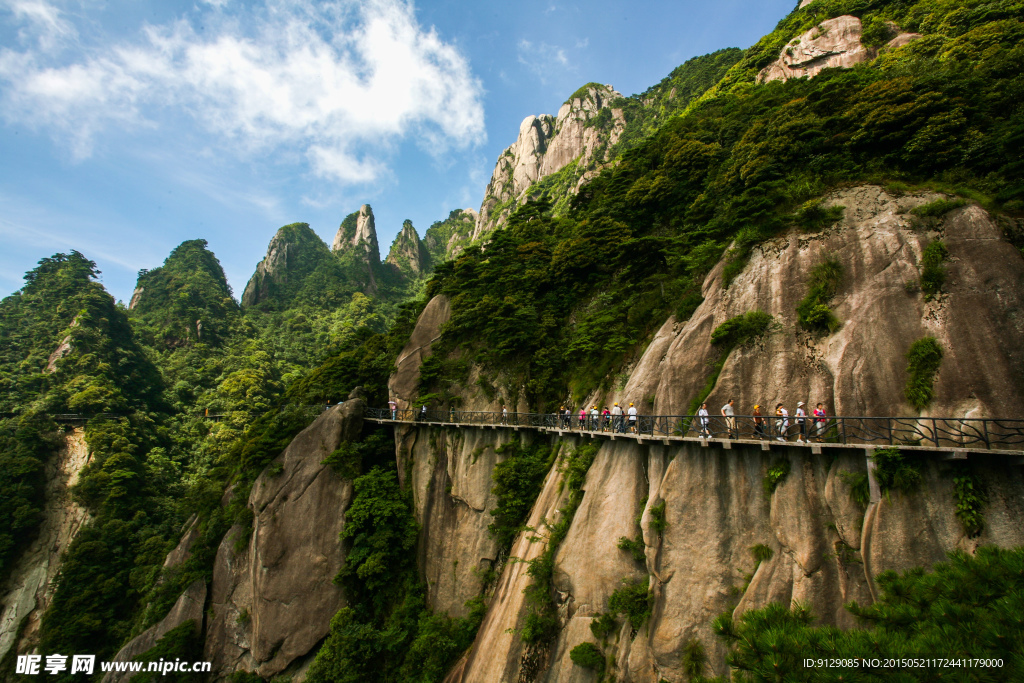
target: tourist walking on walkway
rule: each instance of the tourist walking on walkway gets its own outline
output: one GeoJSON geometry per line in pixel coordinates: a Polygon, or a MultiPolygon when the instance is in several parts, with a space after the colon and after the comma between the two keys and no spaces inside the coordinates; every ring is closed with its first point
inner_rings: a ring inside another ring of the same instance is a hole
{"type": "Polygon", "coordinates": [[[596,405],[592,405],[590,413],[590,419],[588,427],[589,431],[596,431],[598,427],[599,416],[599,412],[596,405]]]}
{"type": "Polygon", "coordinates": [[[580,410],[578,418],[579,418],[579,428],[581,431],[585,428],[587,412],[584,405],[580,410]]]}
{"type": "Polygon", "coordinates": [[[601,421],[601,432],[607,431],[610,423],[610,412],[607,406],[605,405],[602,412],[601,421]]]}
{"type": "Polygon", "coordinates": [[[636,433],[637,417],[637,411],[633,403],[630,403],[627,413],[628,413],[628,418],[629,426],[631,433],[636,433]]]}
{"type": "Polygon", "coordinates": [[[389,408],[391,413],[391,419],[396,420],[397,409],[397,405],[394,399],[390,399],[388,403],[389,408]]]}
{"type": "Polygon", "coordinates": [[[426,416],[427,410],[426,404],[423,404],[421,407],[420,417],[420,421],[424,421],[426,420],[426,416]]]}
{"type": "Polygon", "coordinates": [[[730,399],[722,408],[720,413],[724,416],[730,440],[736,438],[735,432],[736,430],[736,421],[734,409],[734,399],[730,399]]]}
{"type": "Polygon", "coordinates": [[[622,432],[622,410],[618,403],[615,402],[611,412],[613,421],[613,432],[622,432]]]}
{"type": "Polygon", "coordinates": [[[508,422],[508,414],[507,407],[503,405],[502,406],[502,411],[501,409],[502,417],[502,424],[507,426],[508,422]]]}
{"type": "Polygon", "coordinates": [[[752,410],[754,426],[754,434],[756,438],[760,440],[765,437],[764,420],[759,404],[755,404],[752,410]]]}
{"type": "Polygon", "coordinates": [[[700,426],[700,433],[703,438],[710,438],[710,434],[708,429],[709,419],[709,415],[706,403],[702,403],[701,407],[698,411],[698,419],[700,426]]]}
{"type": "Polygon", "coordinates": [[[796,419],[799,430],[798,443],[807,443],[807,427],[806,423],[807,413],[805,409],[805,402],[798,402],[796,413],[796,419]]]}
{"type": "Polygon", "coordinates": [[[781,402],[776,405],[776,427],[778,435],[776,440],[785,442],[787,440],[786,436],[789,428],[788,411],[784,408],[781,402]]]}
{"type": "Polygon", "coordinates": [[[815,419],[817,441],[822,443],[827,426],[827,418],[826,413],[823,408],[823,404],[818,402],[813,412],[815,419]]]}

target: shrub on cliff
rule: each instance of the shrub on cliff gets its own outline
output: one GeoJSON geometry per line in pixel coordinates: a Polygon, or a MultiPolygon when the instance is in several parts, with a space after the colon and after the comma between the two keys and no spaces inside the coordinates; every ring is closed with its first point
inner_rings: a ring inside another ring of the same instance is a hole
{"type": "Polygon", "coordinates": [[[516,536],[521,530],[540,491],[545,477],[552,464],[553,450],[547,445],[539,442],[525,447],[518,441],[511,441],[496,450],[506,458],[496,465],[492,474],[495,485],[492,491],[498,498],[498,506],[489,512],[495,520],[487,528],[497,542],[502,553],[508,552],[516,536]]]}
{"type": "Polygon", "coordinates": [[[939,369],[943,358],[943,349],[935,338],[928,336],[913,342],[906,355],[908,361],[907,372],[909,376],[905,388],[905,396],[910,404],[918,410],[922,410],[931,404],[934,393],[933,385],[935,376],[939,369]]]}
{"type": "Polygon", "coordinates": [[[813,268],[808,279],[808,293],[796,308],[799,325],[806,330],[818,333],[832,333],[838,330],[841,323],[828,305],[837,292],[842,282],[843,270],[841,262],[833,256],[813,268]]]}
{"type": "Polygon", "coordinates": [[[904,493],[912,493],[919,488],[922,476],[916,460],[903,456],[898,447],[876,449],[871,457],[875,465],[875,476],[880,489],[883,493],[894,490],[904,493]]]}
{"type": "Polygon", "coordinates": [[[573,663],[581,667],[597,671],[599,675],[605,670],[605,662],[604,657],[601,651],[594,643],[588,642],[583,642],[573,648],[570,652],[570,657],[573,663]]]}
{"type": "Polygon", "coordinates": [[[1002,665],[976,669],[950,669],[937,665],[902,668],[898,673],[888,666],[862,666],[828,670],[832,680],[887,681],[898,675],[905,681],[933,681],[952,676],[952,680],[1024,680],[1024,630],[1020,617],[1024,610],[1024,548],[1008,550],[982,546],[973,557],[958,550],[928,571],[913,569],[901,574],[887,570],[876,578],[881,593],[877,602],[864,608],[855,602],[847,607],[866,628],[843,631],[831,626],[814,626],[815,617],[808,608],[798,605],[790,609],[776,603],[760,609],[747,611],[735,621],[729,611],[715,620],[714,629],[732,647],[727,657],[735,681],[820,681],[822,669],[804,666],[805,659],[847,660],[860,659],[961,657],[998,660],[1002,665]]]}
{"type": "Polygon", "coordinates": [[[609,599],[609,609],[611,613],[625,616],[630,623],[633,630],[639,630],[651,615],[653,604],[653,597],[648,588],[648,579],[626,582],[612,593],[609,599]]]}
{"type": "Polygon", "coordinates": [[[926,300],[930,300],[939,294],[945,281],[946,271],[943,263],[948,257],[948,251],[942,241],[934,241],[927,246],[922,253],[920,279],[920,286],[926,300]]]}

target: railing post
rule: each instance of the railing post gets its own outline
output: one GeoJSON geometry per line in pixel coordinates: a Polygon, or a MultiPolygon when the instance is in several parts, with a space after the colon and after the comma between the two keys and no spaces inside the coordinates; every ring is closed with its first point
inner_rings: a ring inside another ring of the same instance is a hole
{"type": "Polygon", "coordinates": [[[844,445],[847,444],[847,437],[845,425],[845,417],[840,417],[840,429],[842,442],[844,445]]]}
{"type": "Polygon", "coordinates": [[[893,442],[893,435],[892,420],[891,416],[886,418],[887,423],[888,437],[888,441],[890,445],[894,445],[893,442]]]}
{"type": "Polygon", "coordinates": [[[988,419],[983,419],[984,437],[987,449],[991,450],[991,446],[988,429],[988,419]]]}
{"type": "Polygon", "coordinates": [[[931,423],[932,421],[932,437],[937,449],[939,446],[939,438],[937,430],[937,422],[935,418],[932,418],[931,423]]]}

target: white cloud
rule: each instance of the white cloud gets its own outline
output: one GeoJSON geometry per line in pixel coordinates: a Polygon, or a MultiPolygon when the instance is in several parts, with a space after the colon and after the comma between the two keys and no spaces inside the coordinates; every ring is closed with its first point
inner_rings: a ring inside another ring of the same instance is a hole
{"type": "Polygon", "coordinates": [[[522,38],[517,45],[518,61],[532,72],[543,83],[547,83],[547,78],[553,67],[559,67],[564,70],[574,71],[565,49],[556,45],[550,45],[544,42],[535,43],[522,38]]]}
{"type": "MultiPolygon", "coordinates": [[[[71,63],[59,63],[42,49],[0,50],[0,82],[6,82],[0,106],[7,120],[50,131],[68,144],[77,159],[88,157],[107,132],[160,127],[160,120],[184,112],[221,140],[221,148],[243,155],[302,149],[314,174],[348,183],[372,181],[384,171],[388,154],[399,140],[410,136],[434,155],[476,144],[484,139],[482,88],[460,51],[417,23],[412,5],[402,0],[372,0],[362,3],[303,0],[266,0],[266,5],[230,13],[233,6],[217,0],[204,0],[216,9],[197,9],[200,18],[146,26],[136,41],[84,48],[71,63]],[[202,20],[201,32],[193,27],[202,20]]],[[[48,19],[64,21],[45,0],[15,0],[26,7],[15,19],[30,19],[38,32],[48,19]]]]}
{"type": "Polygon", "coordinates": [[[19,32],[19,38],[23,41],[30,41],[35,38],[41,51],[49,52],[58,47],[59,43],[76,37],[77,33],[72,24],[63,18],[59,9],[44,0],[0,0],[0,7],[5,7],[10,10],[14,19],[29,24],[19,32]]]}

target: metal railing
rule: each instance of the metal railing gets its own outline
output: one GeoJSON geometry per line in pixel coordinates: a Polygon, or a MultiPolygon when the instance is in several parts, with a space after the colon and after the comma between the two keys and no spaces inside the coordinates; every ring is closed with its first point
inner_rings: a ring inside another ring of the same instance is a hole
{"type": "Polygon", "coordinates": [[[856,417],[838,416],[823,418],[807,417],[802,421],[794,416],[787,417],[738,415],[731,419],[721,416],[702,416],[638,415],[634,421],[627,416],[532,413],[443,410],[396,410],[368,408],[365,415],[371,419],[401,422],[520,427],[658,437],[696,437],[710,439],[739,439],[818,443],[913,446],[941,449],[956,448],[1024,450],[1024,419],[903,417],[856,417]]]}

